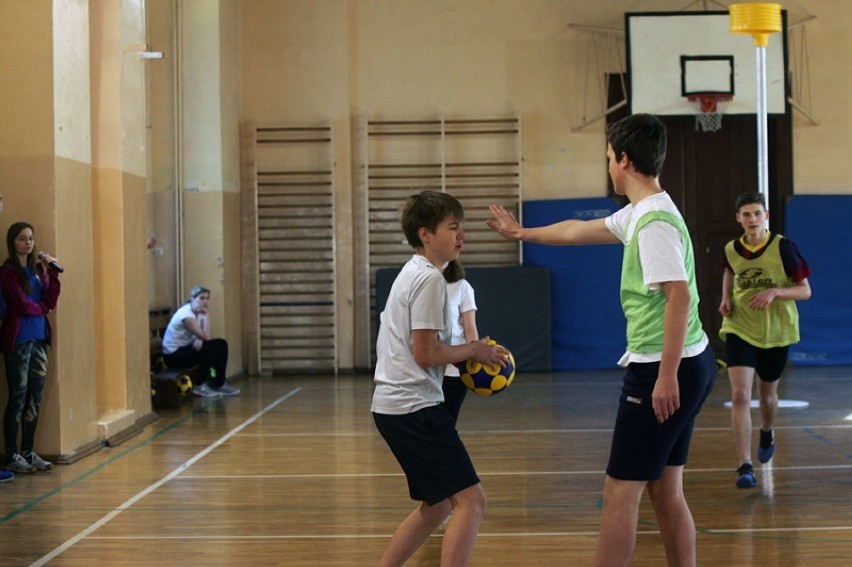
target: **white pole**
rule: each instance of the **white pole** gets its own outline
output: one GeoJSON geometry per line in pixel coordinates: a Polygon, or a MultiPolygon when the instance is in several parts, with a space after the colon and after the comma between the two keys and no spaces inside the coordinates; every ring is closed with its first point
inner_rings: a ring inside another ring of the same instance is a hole
{"type": "MultiPolygon", "coordinates": [[[[757,70],[757,136],[758,158],[758,190],[765,196],[767,209],[770,208],[768,173],[768,145],[767,108],[766,67],[766,46],[756,46],[757,70]]],[[[768,218],[765,225],[768,229],[768,218]]]]}
{"type": "Polygon", "coordinates": [[[757,89],[757,106],[758,176],[758,190],[764,195],[769,209],[768,159],[766,66],[766,48],[770,34],[782,31],[783,18],[780,4],[755,2],[729,4],[730,22],[730,31],[734,33],[748,33],[752,35],[756,47],[757,89]]]}

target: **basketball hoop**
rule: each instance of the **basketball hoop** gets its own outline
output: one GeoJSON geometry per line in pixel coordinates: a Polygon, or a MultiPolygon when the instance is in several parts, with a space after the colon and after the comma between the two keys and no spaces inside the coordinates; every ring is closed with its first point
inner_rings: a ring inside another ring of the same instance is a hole
{"type": "Polygon", "coordinates": [[[728,104],[733,100],[733,96],[729,94],[708,93],[706,94],[693,94],[688,96],[688,101],[696,108],[696,131],[700,129],[705,132],[717,132],[721,127],[724,110],[728,104]]]}

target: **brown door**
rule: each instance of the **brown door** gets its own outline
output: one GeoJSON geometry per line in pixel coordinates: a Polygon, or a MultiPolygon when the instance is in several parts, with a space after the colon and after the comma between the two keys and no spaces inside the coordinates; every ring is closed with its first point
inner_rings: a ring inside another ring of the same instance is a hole
{"type": "MultiPolygon", "coordinates": [[[[721,298],[723,247],[727,241],[739,235],[741,229],[735,220],[734,202],[739,193],[757,190],[757,131],[755,115],[729,115],[723,117],[721,129],[713,134],[695,130],[695,117],[660,117],[668,128],[668,152],[661,179],[661,185],[672,197],[684,216],[692,237],[696,260],[696,274],[700,300],[700,315],[705,329],[718,356],[724,355],[724,346],[717,336],[722,321],[718,309],[721,298]]],[[[786,115],[768,117],[769,189],[770,229],[783,234],[784,220],[784,203],[793,193],[792,158],[792,122],[789,111],[786,115]]],[[[614,122],[627,113],[623,110],[607,116],[607,124],[614,122]]],[[[620,89],[620,81],[610,81],[616,88],[620,89]]]]}

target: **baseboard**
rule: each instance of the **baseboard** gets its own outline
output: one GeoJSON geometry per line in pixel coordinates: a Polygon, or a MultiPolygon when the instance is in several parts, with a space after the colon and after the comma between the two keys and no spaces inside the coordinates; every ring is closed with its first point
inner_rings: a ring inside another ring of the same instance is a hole
{"type": "Polygon", "coordinates": [[[56,456],[51,460],[49,455],[47,458],[58,464],[71,464],[100,450],[104,447],[104,441],[97,439],[99,440],[93,440],[82,445],[69,452],[56,456]]]}

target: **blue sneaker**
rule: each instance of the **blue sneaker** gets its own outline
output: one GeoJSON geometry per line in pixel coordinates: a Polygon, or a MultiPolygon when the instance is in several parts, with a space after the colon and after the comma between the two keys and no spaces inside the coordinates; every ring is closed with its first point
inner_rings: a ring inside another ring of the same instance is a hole
{"type": "Polygon", "coordinates": [[[737,469],[738,477],[736,483],[737,488],[746,489],[754,488],[757,484],[757,482],[753,471],[753,467],[751,463],[744,463],[737,469]]]}
{"type": "Polygon", "coordinates": [[[0,470],[0,483],[11,482],[15,477],[15,473],[11,471],[7,470],[0,470]]]}
{"type": "Polygon", "coordinates": [[[765,431],[761,429],[760,432],[760,441],[757,452],[759,463],[766,463],[771,460],[774,454],[775,447],[773,430],[765,431]]]}

